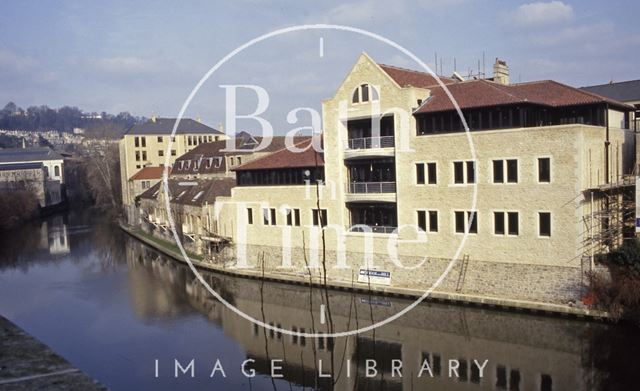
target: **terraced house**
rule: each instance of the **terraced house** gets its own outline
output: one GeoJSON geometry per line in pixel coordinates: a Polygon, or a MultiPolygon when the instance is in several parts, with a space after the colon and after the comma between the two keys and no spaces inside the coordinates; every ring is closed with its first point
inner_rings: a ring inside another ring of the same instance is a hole
{"type": "Polygon", "coordinates": [[[228,198],[222,197],[222,221],[233,221],[233,230],[223,232],[236,246],[238,258],[252,265],[265,258],[267,270],[278,273],[288,267],[301,271],[327,261],[331,281],[369,283],[367,276],[375,276],[377,283],[412,289],[428,289],[454,259],[460,259],[438,290],[473,296],[495,296],[512,299],[568,302],[579,298],[579,288],[591,253],[616,245],[624,232],[624,216],[618,216],[616,234],[604,235],[613,231],[612,208],[619,202],[635,163],[635,139],[628,126],[632,119],[633,106],[553,81],[510,84],[506,62],[497,59],[491,79],[441,78],[441,83],[428,73],[379,64],[363,52],[332,98],[323,101],[322,151],[298,153],[284,150],[237,167],[238,183],[228,198]],[[447,87],[464,116],[469,133],[442,85],[447,87]]]}

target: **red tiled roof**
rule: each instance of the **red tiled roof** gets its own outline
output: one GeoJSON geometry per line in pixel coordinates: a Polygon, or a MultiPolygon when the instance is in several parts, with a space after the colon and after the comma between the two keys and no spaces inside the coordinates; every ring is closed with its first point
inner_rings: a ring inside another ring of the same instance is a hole
{"type": "Polygon", "coordinates": [[[323,166],[324,162],[322,153],[315,150],[313,145],[310,145],[312,139],[309,138],[301,142],[294,144],[295,148],[300,149],[304,149],[304,151],[300,152],[290,150],[286,147],[278,151],[258,159],[249,162],[235,168],[234,171],[258,170],[265,169],[288,168],[297,168],[323,166]]]}
{"type": "MultiPolygon", "coordinates": [[[[378,64],[388,75],[402,87],[411,86],[422,88],[425,88],[439,85],[435,77],[428,73],[382,64],[378,64]]],[[[456,83],[454,79],[447,77],[439,76],[440,80],[446,85],[456,83]]]]}
{"type": "MultiPolygon", "coordinates": [[[[549,80],[507,85],[485,80],[471,80],[463,82],[447,85],[448,90],[455,99],[461,109],[477,108],[522,103],[530,103],[554,107],[601,103],[609,103],[617,107],[632,108],[623,103],[553,81],[549,80]]],[[[417,114],[452,110],[456,108],[441,86],[430,88],[431,95],[416,112],[417,114]]]]}
{"type": "MultiPolygon", "coordinates": [[[[140,180],[157,179],[161,179],[164,171],[164,166],[149,166],[143,168],[131,177],[130,180],[140,180]]],[[[172,171],[169,169],[169,173],[172,171]]]]}

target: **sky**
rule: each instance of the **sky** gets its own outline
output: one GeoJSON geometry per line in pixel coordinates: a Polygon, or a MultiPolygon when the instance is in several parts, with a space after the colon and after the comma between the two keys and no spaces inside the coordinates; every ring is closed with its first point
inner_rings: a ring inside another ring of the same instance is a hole
{"type": "MultiPolygon", "coordinates": [[[[494,58],[499,57],[509,64],[512,82],[552,79],[575,86],[581,86],[640,78],[640,28],[637,22],[640,6],[638,1],[549,1],[543,2],[456,0],[371,1],[367,0],[308,2],[296,1],[184,1],[115,1],[95,2],[42,0],[4,3],[0,15],[0,107],[11,100],[20,105],[76,106],[86,111],[129,112],[133,115],[175,117],[192,90],[207,71],[230,52],[250,40],[278,29],[305,24],[336,24],[364,29],[394,41],[412,52],[433,69],[435,52],[442,61],[442,74],[450,75],[455,68],[464,75],[472,68],[475,73],[484,53],[486,71],[490,74],[494,58]]],[[[206,81],[189,106],[185,114],[215,126],[224,121],[224,84],[261,85],[269,94],[271,103],[264,117],[272,120],[277,134],[293,126],[286,119],[287,113],[298,106],[321,110],[321,101],[331,97],[363,50],[378,62],[416,69],[420,66],[390,46],[358,34],[328,30],[313,30],[283,34],[250,47],[228,61],[206,81]],[[320,37],[323,42],[323,57],[319,55],[320,37]]],[[[240,88],[238,92],[238,113],[249,113],[255,109],[257,100],[252,90],[240,88]]]]}

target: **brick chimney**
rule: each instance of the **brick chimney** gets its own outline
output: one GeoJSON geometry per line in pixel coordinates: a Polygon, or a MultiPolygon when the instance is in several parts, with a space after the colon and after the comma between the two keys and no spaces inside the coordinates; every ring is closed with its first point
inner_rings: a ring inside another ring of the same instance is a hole
{"type": "Polygon", "coordinates": [[[493,81],[501,84],[508,85],[509,83],[509,69],[506,61],[496,58],[495,62],[493,66],[493,81]]]}

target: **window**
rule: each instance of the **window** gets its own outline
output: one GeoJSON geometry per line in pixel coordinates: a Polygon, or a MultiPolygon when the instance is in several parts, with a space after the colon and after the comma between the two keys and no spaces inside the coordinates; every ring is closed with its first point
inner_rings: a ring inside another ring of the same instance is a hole
{"type": "Polygon", "coordinates": [[[192,145],[192,138],[191,136],[187,136],[187,145],[190,145],[188,146],[192,145]]]}
{"type": "Polygon", "coordinates": [[[551,175],[550,158],[538,158],[538,182],[543,183],[550,183],[551,179],[551,175]]]}
{"type": "Polygon", "coordinates": [[[158,155],[159,157],[163,157],[164,155],[164,151],[162,150],[158,150],[158,155]]]}
{"type": "Polygon", "coordinates": [[[428,181],[427,179],[428,184],[437,184],[437,169],[435,161],[430,163],[427,163],[427,167],[428,181]]]}
{"type": "Polygon", "coordinates": [[[454,183],[457,184],[465,184],[463,183],[471,184],[475,183],[475,161],[453,161],[454,167],[454,183]],[[466,176],[464,175],[466,170],[466,176]]]}
{"type": "Polygon", "coordinates": [[[504,235],[506,234],[515,236],[519,235],[519,212],[499,212],[494,212],[494,233],[497,235],[504,235]]]}
{"type": "Polygon", "coordinates": [[[507,214],[508,226],[508,234],[511,235],[516,235],[516,237],[519,233],[519,216],[518,212],[508,212],[507,214]]]}
{"type": "Polygon", "coordinates": [[[438,212],[433,210],[429,211],[425,211],[419,210],[417,213],[418,222],[418,226],[422,231],[429,232],[438,232],[438,212]]]}
{"type": "Polygon", "coordinates": [[[134,140],[134,145],[135,147],[139,147],[140,145],[139,137],[135,137],[134,140]]]}
{"type": "Polygon", "coordinates": [[[438,212],[433,210],[428,212],[429,214],[429,232],[438,232],[438,212]]]}
{"type": "Polygon", "coordinates": [[[550,237],[551,235],[551,213],[547,212],[539,212],[539,236],[544,237],[550,237]]]}
{"type": "Polygon", "coordinates": [[[324,227],[327,226],[327,210],[325,209],[314,209],[313,212],[313,217],[312,222],[314,226],[320,226],[324,227]]]}
{"type": "Polygon", "coordinates": [[[241,158],[239,155],[237,158],[237,163],[238,165],[243,164],[241,162],[241,158]]]}
{"type": "Polygon", "coordinates": [[[140,161],[140,151],[135,151],[135,159],[136,161],[140,161]]]}
{"type": "Polygon", "coordinates": [[[541,374],[540,377],[540,391],[552,391],[553,389],[552,377],[550,375],[546,374],[541,374]]]}
{"type": "Polygon", "coordinates": [[[230,165],[233,166],[234,164],[234,157],[231,157],[230,160],[230,165]]]}
{"type": "Polygon", "coordinates": [[[141,142],[141,146],[143,147],[146,147],[146,137],[142,137],[140,138],[141,142]]]}
{"type": "Polygon", "coordinates": [[[176,156],[176,150],[171,150],[171,156],[176,156]]]}
{"type": "Polygon", "coordinates": [[[276,210],[275,208],[271,208],[270,211],[270,221],[271,225],[277,225],[277,219],[276,210]]]}
{"type": "Polygon", "coordinates": [[[455,233],[465,233],[467,228],[469,233],[477,234],[477,213],[470,211],[465,212],[463,211],[455,211],[455,233]],[[466,215],[466,220],[464,219],[466,215]]]}
{"type": "Polygon", "coordinates": [[[60,167],[58,166],[54,166],[54,175],[55,177],[59,177],[60,175],[60,167]]]}
{"type": "Polygon", "coordinates": [[[497,235],[504,235],[505,233],[505,225],[504,212],[494,212],[494,233],[497,235]]]}
{"type": "Polygon", "coordinates": [[[253,210],[252,208],[248,208],[246,209],[247,213],[247,223],[250,225],[254,224],[253,223],[253,210]]]}
{"type": "Polygon", "coordinates": [[[375,101],[379,100],[379,95],[377,90],[372,86],[368,84],[362,84],[355,89],[352,96],[352,103],[363,103],[371,101],[375,101]]]}
{"type": "Polygon", "coordinates": [[[146,151],[142,151],[142,160],[145,161],[147,160],[147,153],[146,151]]]}
{"type": "Polygon", "coordinates": [[[504,183],[504,161],[502,160],[493,160],[493,182],[496,183],[504,183]]]}
{"type": "Polygon", "coordinates": [[[300,226],[300,210],[298,209],[288,209],[286,213],[287,213],[287,219],[286,217],[287,225],[290,226],[300,226]]]}
{"type": "Polygon", "coordinates": [[[419,228],[423,231],[427,231],[426,214],[426,212],[422,210],[418,210],[420,211],[417,211],[418,225],[419,228]]]}
{"type": "Polygon", "coordinates": [[[425,184],[425,168],[423,163],[417,163],[416,166],[416,183],[419,184],[425,184]]]}
{"type": "Polygon", "coordinates": [[[163,138],[162,136],[158,136],[157,138],[157,142],[161,143],[163,142],[163,138]]]}
{"type": "Polygon", "coordinates": [[[517,183],[518,181],[518,163],[516,159],[508,159],[510,160],[506,160],[507,166],[507,182],[510,183],[517,183]]]}
{"type": "Polygon", "coordinates": [[[505,160],[493,160],[493,183],[505,183],[505,177],[507,183],[518,183],[518,159],[507,159],[505,160]],[[506,176],[505,173],[505,167],[506,169],[506,176]]]}

